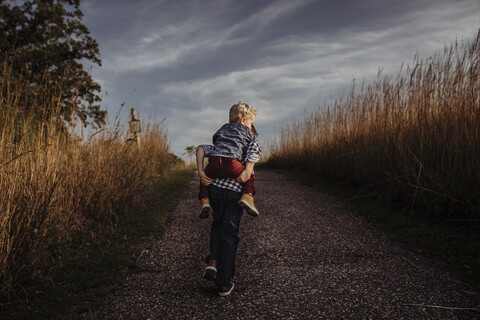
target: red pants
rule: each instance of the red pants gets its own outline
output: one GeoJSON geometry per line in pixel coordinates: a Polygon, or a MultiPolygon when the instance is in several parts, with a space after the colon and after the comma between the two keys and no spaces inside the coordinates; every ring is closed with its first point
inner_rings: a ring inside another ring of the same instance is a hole
{"type": "MultiPolygon", "coordinates": [[[[231,178],[236,179],[244,171],[244,167],[241,162],[236,159],[221,157],[217,157],[213,156],[209,158],[209,162],[205,169],[205,172],[208,177],[213,179],[218,178],[231,178]]],[[[254,174],[252,173],[251,178],[242,184],[242,193],[248,193],[255,194],[254,181],[254,174]]],[[[209,187],[204,185],[200,183],[199,199],[206,198],[209,196],[209,187]]]]}

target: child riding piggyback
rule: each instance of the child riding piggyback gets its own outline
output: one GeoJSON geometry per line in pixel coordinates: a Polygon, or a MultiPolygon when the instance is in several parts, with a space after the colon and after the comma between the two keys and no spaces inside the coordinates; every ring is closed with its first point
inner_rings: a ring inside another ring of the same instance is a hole
{"type": "Polygon", "coordinates": [[[248,214],[254,216],[258,216],[258,211],[255,206],[253,200],[253,196],[255,193],[253,169],[255,163],[259,161],[260,155],[260,151],[256,136],[258,135],[254,126],[257,111],[254,107],[244,103],[240,102],[231,107],[229,113],[229,123],[224,124],[213,136],[213,145],[201,145],[197,148],[197,152],[204,152],[204,156],[209,158],[208,165],[203,170],[203,163],[197,163],[199,177],[201,181],[200,186],[199,198],[201,202],[201,208],[199,216],[202,219],[208,218],[211,210],[209,198],[209,184],[239,192],[244,192],[238,204],[243,207],[248,214]]]}

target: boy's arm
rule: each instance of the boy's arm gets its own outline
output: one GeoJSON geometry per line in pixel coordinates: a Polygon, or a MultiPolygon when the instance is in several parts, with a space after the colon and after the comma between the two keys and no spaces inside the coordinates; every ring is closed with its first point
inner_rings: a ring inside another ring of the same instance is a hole
{"type": "Polygon", "coordinates": [[[238,182],[243,183],[250,179],[253,169],[255,163],[251,162],[247,162],[244,170],[241,174],[236,180],[238,182]]]}
{"type": "Polygon", "coordinates": [[[200,146],[197,147],[196,152],[196,158],[197,168],[198,174],[202,184],[206,185],[207,186],[211,184],[212,180],[212,179],[207,176],[204,171],[203,164],[204,166],[205,151],[201,144],[200,146]]]}

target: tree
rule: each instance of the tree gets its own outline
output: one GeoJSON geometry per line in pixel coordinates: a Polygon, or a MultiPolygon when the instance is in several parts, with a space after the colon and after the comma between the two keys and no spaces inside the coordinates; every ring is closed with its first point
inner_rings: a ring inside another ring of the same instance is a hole
{"type": "MultiPolygon", "coordinates": [[[[89,36],[89,30],[81,21],[83,14],[80,9],[80,0],[28,0],[20,2],[8,0],[0,2],[0,57],[7,61],[12,70],[11,75],[12,81],[28,81],[31,89],[24,98],[24,108],[28,109],[32,105],[27,102],[32,100],[36,88],[43,86],[47,91],[42,93],[49,97],[56,96],[61,97],[61,115],[65,121],[70,121],[74,116],[78,116],[86,126],[90,119],[96,126],[105,122],[106,111],[102,111],[99,104],[101,100],[98,94],[101,88],[83,68],[82,61],[90,61],[100,66],[99,51],[97,42],[89,36]]],[[[50,109],[41,112],[52,112],[50,109]]]]}
{"type": "Polygon", "coordinates": [[[196,148],[193,144],[192,146],[187,146],[185,149],[185,153],[183,154],[187,154],[189,158],[189,162],[192,163],[192,160],[196,153],[196,148]]]}

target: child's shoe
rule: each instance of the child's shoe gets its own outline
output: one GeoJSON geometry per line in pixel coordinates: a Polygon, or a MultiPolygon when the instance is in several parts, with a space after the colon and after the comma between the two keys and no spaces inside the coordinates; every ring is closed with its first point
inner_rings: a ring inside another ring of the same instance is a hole
{"type": "Polygon", "coordinates": [[[199,218],[201,219],[205,219],[209,217],[211,209],[212,209],[209,202],[209,198],[203,198],[200,200],[201,204],[201,209],[199,214],[199,218]]]}
{"type": "Polygon", "coordinates": [[[254,204],[253,200],[253,196],[247,193],[244,193],[238,203],[239,205],[245,209],[245,210],[249,215],[257,217],[259,214],[259,213],[254,204]]]}

